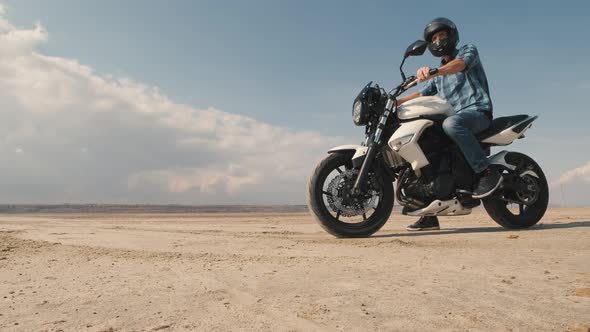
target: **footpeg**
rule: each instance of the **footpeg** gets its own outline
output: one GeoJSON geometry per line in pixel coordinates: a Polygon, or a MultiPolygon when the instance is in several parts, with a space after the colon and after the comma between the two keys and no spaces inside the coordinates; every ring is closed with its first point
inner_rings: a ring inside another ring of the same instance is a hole
{"type": "Polygon", "coordinates": [[[460,196],[462,195],[470,197],[473,195],[473,192],[468,191],[463,189],[457,189],[456,192],[457,195],[460,196]]]}
{"type": "Polygon", "coordinates": [[[480,205],[481,203],[480,199],[475,199],[472,197],[473,193],[469,191],[461,189],[457,189],[459,190],[456,190],[457,197],[458,199],[465,208],[471,209],[476,207],[480,205]]]}
{"type": "Polygon", "coordinates": [[[459,200],[464,207],[467,208],[472,209],[480,205],[481,204],[481,200],[479,199],[474,199],[470,197],[463,199],[459,198],[459,200]]]}

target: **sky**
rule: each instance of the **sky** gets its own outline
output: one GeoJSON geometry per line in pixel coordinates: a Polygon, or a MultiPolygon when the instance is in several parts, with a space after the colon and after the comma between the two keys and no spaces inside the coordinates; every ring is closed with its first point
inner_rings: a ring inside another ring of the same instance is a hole
{"type": "MultiPolygon", "coordinates": [[[[476,44],[489,81],[495,117],[517,114],[540,115],[524,139],[502,149],[520,151],[533,157],[543,168],[551,184],[551,200],[558,205],[590,205],[590,114],[586,96],[590,93],[590,44],[586,43],[590,4],[586,1],[524,1],[514,2],[434,1],[407,2],[377,1],[146,1],[0,0],[0,152],[4,156],[1,164],[0,203],[300,204],[304,203],[305,183],[316,162],[334,145],[361,143],[364,128],[353,126],[350,113],[353,98],[369,80],[390,88],[400,82],[398,67],[405,47],[421,37],[425,24],[434,17],[447,16],[459,27],[461,43],[476,44]]],[[[438,60],[428,54],[408,60],[404,68],[410,74],[422,65],[437,66],[438,60]]]]}

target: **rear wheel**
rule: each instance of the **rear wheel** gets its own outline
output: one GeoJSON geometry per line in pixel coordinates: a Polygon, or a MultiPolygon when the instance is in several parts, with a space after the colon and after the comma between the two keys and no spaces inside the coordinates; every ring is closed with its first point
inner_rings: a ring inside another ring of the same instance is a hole
{"type": "Polygon", "coordinates": [[[352,152],[336,152],[329,155],[318,164],[308,183],[307,194],[308,207],[322,228],[336,237],[367,237],[378,231],[387,222],[393,207],[393,185],[391,181],[382,179],[375,171],[369,171],[364,191],[357,195],[352,195],[351,191],[359,171],[353,168],[351,162],[352,152]]]}
{"type": "Polygon", "coordinates": [[[549,197],[547,180],[542,170],[536,162],[531,158],[523,154],[515,152],[509,152],[505,158],[508,164],[515,166],[514,174],[503,174],[506,183],[491,196],[483,199],[483,204],[486,210],[492,219],[503,227],[511,229],[519,229],[531,227],[541,220],[545,213],[548,205],[549,197]]]}

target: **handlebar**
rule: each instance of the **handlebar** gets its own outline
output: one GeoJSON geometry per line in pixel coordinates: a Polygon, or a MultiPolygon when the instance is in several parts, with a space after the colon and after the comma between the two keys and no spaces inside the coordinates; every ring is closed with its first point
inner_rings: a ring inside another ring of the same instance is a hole
{"type": "MultiPolygon", "coordinates": [[[[418,84],[418,80],[415,76],[411,76],[406,82],[410,82],[407,84],[402,86],[404,91],[409,89],[412,87],[413,87],[418,84]]],[[[429,75],[434,75],[438,73],[438,68],[433,68],[429,70],[429,75]]]]}

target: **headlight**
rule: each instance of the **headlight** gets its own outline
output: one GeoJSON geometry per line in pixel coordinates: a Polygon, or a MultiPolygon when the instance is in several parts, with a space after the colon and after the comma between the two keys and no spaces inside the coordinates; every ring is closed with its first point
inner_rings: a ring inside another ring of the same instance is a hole
{"type": "Polygon", "coordinates": [[[353,117],[353,121],[356,125],[360,125],[362,112],[362,102],[359,100],[357,100],[353,105],[353,111],[352,113],[353,117]]]}

